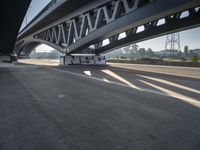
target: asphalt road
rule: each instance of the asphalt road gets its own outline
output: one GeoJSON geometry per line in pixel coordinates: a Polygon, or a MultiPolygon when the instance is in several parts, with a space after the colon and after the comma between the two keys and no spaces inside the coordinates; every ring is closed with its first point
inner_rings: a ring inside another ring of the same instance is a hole
{"type": "Polygon", "coordinates": [[[131,69],[141,71],[156,72],[156,73],[172,75],[186,77],[188,77],[200,79],[200,68],[196,67],[186,67],[172,66],[156,65],[151,65],[137,64],[133,64],[117,63],[110,63],[108,64],[114,67],[118,67],[127,69],[131,69]]]}
{"type": "Polygon", "coordinates": [[[60,67],[27,65],[22,67],[0,69],[0,150],[200,150],[200,79],[161,74],[131,69],[125,69],[108,66],[76,66],[60,67]]]}

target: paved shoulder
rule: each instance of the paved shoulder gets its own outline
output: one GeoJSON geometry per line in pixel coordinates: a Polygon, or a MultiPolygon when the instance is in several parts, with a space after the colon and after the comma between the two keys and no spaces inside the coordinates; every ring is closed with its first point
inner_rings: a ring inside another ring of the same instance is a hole
{"type": "Polygon", "coordinates": [[[200,79],[200,68],[188,67],[183,67],[167,66],[151,65],[134,64],[115,63],[107,63],[110,65],[114,67],[123,68],[127,69],[143,71],[150,72],[165,74],[178,76],[194,78],[200,79]]]}

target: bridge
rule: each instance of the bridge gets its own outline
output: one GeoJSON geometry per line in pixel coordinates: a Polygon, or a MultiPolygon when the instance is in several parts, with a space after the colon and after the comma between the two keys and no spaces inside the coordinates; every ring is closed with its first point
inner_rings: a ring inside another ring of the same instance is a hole
{"type": "Polygon", "coordinates": [[[49,2],[49,4],[19,33],[15,47],[15,50],[18,56],[28,56],[35,47],[42,43],[46,44],[66,55],[79,54],[91,54],[98,55],[127,45],[163,35],[199,26],[200,22],[200,1],[198,0],[152,0],[118,0],[114,1],[110,0],[80,1],[76,0],[72,1],[60,0],[49,2]]]}
{"type": "MultiPolygon", "coordinates": [[[[58,65],[58,60],[38,59],[19,59],[17,63],[10,63],[0,62],[0,150],[128,150],[200,150],[200,68],[134,64],[107,63],[107,65],[70,65],[66,66],[58,65]]],[[[87,57],[101,59],[101,54],[132,43],[199,26],[200,20],[199,0],[80,0],[53,0],[23,29],[18,33],[21,23],[30,4],[29,0],[5,0],[0,2],[1,28],[0,56],[15,53],[20,57],[27,57],[34,48],[43,43],[53,47],[63,53],[62,60],[67,63],[75,62],[76,58],[87,57]]]]}
{"type": "Polygon", "coordinates": [[[4,55],[8,54],[13,53],[13,51],[16,40],[17,35],[24,17],[29,5],[31,0],[22,1],[18,0],[12,1],[13,0],[8,0],[6,1],[1,1],[0,4],[0,13],[1,19],[0,30],[0,34],[2,35],[0,38],[1,43],[0,46],[0,54],[4,55]],[[11,12],[12,9],[12,14],[11,12]],[[4,35],[6,36],[3,36],[4,35]]]}

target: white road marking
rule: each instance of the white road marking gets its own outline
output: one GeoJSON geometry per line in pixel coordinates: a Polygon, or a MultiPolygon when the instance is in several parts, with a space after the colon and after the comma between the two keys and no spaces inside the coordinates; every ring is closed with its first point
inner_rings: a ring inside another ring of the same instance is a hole
{"type": "Polygon", "coordinates": [[[141,67],[139,66],[144,67],[148,67],[163,68],[171,68],[174,69],[172,68],[179,69],[184,69],[195,70],[199,70],[200,72],[200,68],[196,67],[190,67],[178,66],[174,66],[160,65],[151,65],[139,64],[135,64],[121,63],[107,63],[111,65],[115,65],[126,66],[124,65],[131,66],[136,66],[141,67]]]}
{"type": "Polygon", "coordinates": [[[122,86],[127,88],[131,88],[136,90],[141,91],[152,93],[161,95],[165,96],[169,96],[164,93],[154,90],[146,89],[147,88],[142,88],[136,89],[128,85],[117,82],[111,81],[104,78],[102,79],[103,78],[98,78],[90,76],[89,76],[82,74],[77,73],[65,70],[54,68],[50,68],[56,71],[66,73],[77,76],[84,78],[90,79],[103,82],[110,84],[112,84],[122,86]]]}
{"type": "Polygon", "coordinates": [[[60,98],[64,98],[66,96],[63,94],[59,94],[58,97],[60,98]]]}
{"type": "Polygon", "coordinates": [[[137,76],[141,77],[155,81],[163,83],[169,85],[182,89],[195,93],[200,94],[200,91],[189,87],[184,86],[180,84],[175,83],[162,79],[152,77],[141,75],[137,75],[137,76]]]}
{"type": "Polygon", "coordinates": [[[161,91],[165,93],[169,96],[174,98],[179,99],[187,103],[197,107],[200,108],[200,101],[196,99],[189,97],[173,91],[167,89],[151,83],[147,82],[143,80],[138,80],[141,82],[148,85],[161,91]]]}
{"type": "Polygon", "coordinates": [[[91,71],[87,70],[89,71],[84,71],[84,75],[85,74],[89,76],[92,76],[91,71]]]}
{"type": "Polygon", "coordinates": [[[103,81],[108,82],[110,82],[108,79],[104,78],[103,77],[103,81]]]}
{"type": "Polygon", "coordinates": [[[147,72],[158,73],[168,75],[178,76],[183,77],[187,77],[196,79],[200,79],[200,74],[199,76],[200,68],[184,67],[179,67],[163,66],[145,65],[129,64],[112,63],[108,63],[110,66],[118,69],[129,69],[131,72],[132,70],[143,71],[147,72]],[[179,72],[174,73],[173,70],[176,71],[178,68],[179,70],[179,72]],[[187,73],[186,74],[184,69],[188,69],[186,71],[188,70],[189,72],[187,73]],[[152,67],[152,69],[148,69],[150,68],[152,67]]]}
{"type": "Polygon", "coordinates": [[[200,108],[200,101],[199,101],[195,99],[178,93],[161,87],[150,83],[142,80],[139,80],[139,81],[152,87],[156,89],[157,89],[157,90],[153,90],[142,88],[135,88],[129,85],[124,84],[112,81],[110,81],[108,82],[103,79],[90,76],[84,75],[85,74],[80,74],[73,72],[60,69],[52,68],[50,68],[59,72],[67,73],[73,75],[81,77],[95,80],[103,82],[110,84],[118,85],[129,88],[137,90],[143,92],[147,92],[156,94],[160,95],[174,98],[179,99],[187,103],[197,107],[200,108]],[[159,90],[160,91],[156,91],[158,90],[159,90]],[[161,91],[163,92],[160,92],[161,91]]]}
{"type": "Polygon", "coordinates": [[[110,70],[101,70],[101,71],[110,76],[124,83],[130,87],[138,90],[141,90],[139,87],[128,81],[122,77],[118,75],[110,70]]]}

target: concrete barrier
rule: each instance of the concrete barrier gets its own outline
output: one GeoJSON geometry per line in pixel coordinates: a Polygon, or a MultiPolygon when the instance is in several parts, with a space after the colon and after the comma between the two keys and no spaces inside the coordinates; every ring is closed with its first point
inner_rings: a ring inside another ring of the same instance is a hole
{"type": "Polygon", "coordinates": [[[9,56],[4,55],[0,56],[0,62],[6,61],[10,61],[10,56],[9,56]]]}
{"type": "Polygon", "coordinates": [[[67,55],[65,56],[61,56],[60,59],[60,65],[102,65],[106,64],[106,60],[105,56],[100,56],[84,55],[86,56],[82,55],[77,56],[79,55],[72,56],[74,55],[70,56],[72,55],[67,55]]]}
{"type": "Polygon", "coordinates": [[[11,54],[9,55],[0,55],[0,62],[7,62],[8,63],[17,62],[17,55],[11,54]]]}

